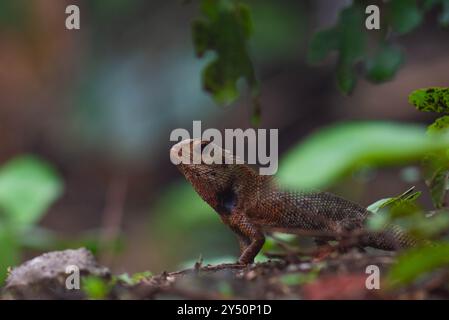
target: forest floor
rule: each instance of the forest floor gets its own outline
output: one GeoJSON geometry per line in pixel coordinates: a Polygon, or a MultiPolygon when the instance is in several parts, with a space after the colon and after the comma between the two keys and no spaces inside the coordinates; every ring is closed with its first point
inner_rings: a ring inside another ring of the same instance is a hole
{"type": "Polygon", "coordinates": [[[112,276],[107,268],[98,265],[90,252],[83,249],[47,253],[25,263],[11,271],[2,295],[2,299],[84,299],[88,298],[117,299],[449,299],[447,287],[449,272],[443,270],[411,286],[400,288],[391,288],[385,284],[384,275],[395,260],[395,254],[378,250],[364,251],[353,249],[343,252],[337,251],[300,253],[294,252],[271,254],[271,260],[245,266],[236,264],[204,265],[199,261],[190,269],[153,275],[143,275],[136,277],[126,275],[112,276]],[[70,274],[67,269],[67,265],[77,265],[84,281],[80,290],[68,290],[66,285],[70,274]]]}

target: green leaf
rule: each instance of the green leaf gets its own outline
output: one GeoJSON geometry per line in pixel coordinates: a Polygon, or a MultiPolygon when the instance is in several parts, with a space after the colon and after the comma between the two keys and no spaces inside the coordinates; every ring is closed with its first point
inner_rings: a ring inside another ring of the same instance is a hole
{"type": "Polygon", "coordinates": [[[442,233],[446,233],[449,229],[449,212],[445,211],[440,211],[432,217],[427,217],[423,215],[414,215],[413,218],[406,222],[408,223],[403,224],[405,228],[409,234],[417,236],[419,238],[428,239],[436,237],[441,237],[442,233]]]}
{"type": "Polygon", "coordinates": [[[355,4],[343,10],[340,14],[338,27],[339,29],[339,51],[340,49],[339,63],[343,65],[350,65],[362,58],[365,51],[366,41],[366,33],[361,26],[364,26],[364,21],[365,17],[364,12],[364,7],[355,4]]]}
{"type": "Polygon", "coordinates": [[[30,156],[22,156],[12,160],[0,168],[0,211],[6,214],[7,220],[16,226],[29,226],[35,223],[39,220],[49,207],[62,193],[62,182],[52,167],[37,158],[30,156]]]}
{"type": "Polygon", "coordinates": [[[366,60],[366,65],[367,78],[371,81],[377,83],[383,82],[392,79],[402,64],[404,59],[402,52],[399,48],[388,44],[383,44],[380,49],[375,56],[366,60]]]}
{"type": "Polygon", "coordinates": [[[449,116],[443,116],[435,120],[435,122],[429,126],[427,131],[429,135],[435,134],[439,134],[447,132],[447,130],[449,127],[449,116]]]}
{"type": "Polygon", "coordinates": [[[388,205],[394,198],[390,198],[392,197],[388,198],[381,199],[373,203],[367,207],[367,210],[373,213],[376,213],[381,209],[388,205]]]}
{"type": "Polygon", "coordinates": [[[421,24],[423,17],[422,11],[418,8],[416,0],[391,0],[389,4],[389,10],[388,19],[394,31],[398,32],[400,34],[405,34],[410,32],[421,24]]]}
{"type": "Polygon", "coordinates": [[[84,291],[88,298],[94,300],[105,299],[109,293],[111,289],[111,283],[105,279],[95,276],[88,276],[82,278],[82,290],[84,291]]]}
{"type": "Polygon", "coordinates": [[[318,63],[325,59],[331,51],[338,50],[339,46],[339,34],[338,29],[334,27],[329,29],[320,31],[315,34],[311,41],[308,52],[308,61],[313,64],[318,63]]]}
{"type": "Polygon", "coordinates": [[[113,279],[114,282],[119,281],[123,282],[128,285],[135,285],[139,283],[143,280],[153,275],[150,271],[145,271],[143,272],[136,273],[131,276],[127,273],[125,273],[118,275],[114,276],[113,279]]]}
{"type": "Polygon", "coordinates": [[[398,258],[396,263],[391,268],[387,277],[387,282],[392,286],[399,286],[408,284],[429,272],[434,271],[435,269],[449,265],[449,243],[441,243],[437,245],[421,247],[411,249],[405,252],[400,256],[398,258]]]}
{"type": "Polygon", "coordinates": [[[350,94],[353,90],[356,83],[356,77],[354,69],[355,63],[362,60],[365,51],[366,41],[366,32],[360,27],[364,22],[363,7],[356,5],[354,5],[341,12],[340,17],[339,34],[340,32],[340,52],[337,69],[337,80],[339,88],[344,94],[350,94]]]}
{"type": "Polygon", "coordinates": [[[250,14],[248,7],[238,2],[227,0],[202,0],[201,5],[201,9],[204,17],[194,21],[192,27],[194,47],[197,55],[201,57],[208,51],[214,52],[217,56],[204,68],[202,79],[204,89],[211,93],[215,101],[220,104],[227,105],[238,99],[239,94],[237,87],[237,81],[242,78],[246,80],[253,94],[257,91],[257,83],[252,63],[247,50],[247,43],[251,35],[252,25],[250,14]]]}
{"type": "Polygon", "coordinates": [[[317,32],[312,39],[309,49],[308,56],[309,63],[316,63],[322,61],[332,50],[338,50],[337,77],[337,83],[340,90],[345,94],[350,94],[355,86],[357,78],[354,69],[354,65],[363,58],[365,50],[366,40],[366,32],[360,27],[364,25],[364,8],[358,4],[353,4],[340,12],[337,25],[331,28],[317,32]]]}
{"type": "Polygon", "coordinates": [[[250,42],[250,50],[254,53],[253,60],[263,64],[275,61],[289,61],[297,58],[301,50],[306,37],[308,21],[308,13],[306,9],[306,4],[296,2],[294,3],[284,3],[276,1],[251,1],[251,15],[254,27],[250,42]],[[295,30],[295,41],[292,41],[291,30],[295,30]]]}
{"type": "Polygon", "coordinates": [[[367,210],[371,212],[376,213],[381,209],[394,204],[400,201],[414,201],[422,194],[419,192],[413,192],[415,188],[416,187],[412,187],[400,195],[396,196],[397,197],[392,197],[381,199],[379,200],[367,207],[367,210]]]}
{"type": "Polygon", "coordinates": [[[386,211],[381,209],[390,208],[405,206],[407,210],[412,206],[415,206],[415,202],[420,196],[422,192],[414,192],[415,187],[412,187],[403,193],[395,197],[390,197],[379,200],[367,207],[367,210],[373,213],[368,219],[366,223],[369,229],[375,231],[379,231],[385,228],[389,223],[392,217],[392,211],[386,211]],[[382,210],[382,213],[379,214],[377,213],[382,210]]]}
{"type": "Polygon", "coordinates": [[[138,272],[133,274],[131,278],[136,283],[142,282],[141,281],[150,277],[153,275],[152,272],[147,270],[148,271],[138,272]]]}
{"type": "Polygon", "coordinates": [[[430,179],[426,180],[426,184],[427,184],[430,190],[432,201],[436,208],[441,208],[445,203],[445,197],[447,193],[449,185],[449,170],[446,168],[440,168],[435,171],[433,175],[430,179]]]}
{"type": "Polygon", "coordinates": [[[419,89],[414,91],[409,95],[409,103],[415,106],[418,110],[428,112],[446,113],[449,112],[449,88],[445,87],[434,87],[430,88],[419,89]]]}
{"type": "Polygon", "coordinates": [[[17,242],[17,237],[13,231],[0,224],[0,287],[2,286],[7,275],[8,268],[15,266],[19,262],[20,252],[20,248],[17,242]]]}
{"type": "Polygon", "coordinates": [[[378,167],[415,162],[420,160],[431,151],[443,151],[449,147],[449,137],[442,136],[430,137],[425,134],[425,127],[418,125],[396,123],[392,122],[355,122],[353,123],[344,123],[323,129],[313,134],[303,142],[294,147],[282,158],[278,175],[281,183],[291,187],[304,189],[323,188],[327,187],[346,175],[356,170],[367,166],[378,167]]]}
{"type": "Polygon", "coordinates": [[[353,90],[356,84],[357,80],[357,78],[354,69],[353,71],[353,66],[350,64],[339,64],[337,68],[336,75],[336,76],[338,87],[342,93],[346,94],[350,94],[353,90]]]}

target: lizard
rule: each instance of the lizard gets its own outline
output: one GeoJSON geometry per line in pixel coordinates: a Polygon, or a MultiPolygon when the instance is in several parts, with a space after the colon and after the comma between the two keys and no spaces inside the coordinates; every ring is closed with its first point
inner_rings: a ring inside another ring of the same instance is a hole
{"type": "Polygon", "coordinates": [[[282,190],[271,176],[262,175],[245,163],[236,161],[236,157],[228,150],[223,149],[209,140],[193,139],[186,139],[172,146],[170,153],[171,158],[176,160],[176,165],[202,199],[210,205],[219,215],[221,219],[237,236],[240,248],[239,264],[251,264],[265,243],[265,233],[275,231],[310,236],[323,242],[331,239],[340,240],[349,235],[362,234],[358,239],[359,247],[373,247],[379,249],[392,251],[416,245],[415,240],[402,231],[398,226],[392,226],[382,231],[370,231],[365,228],[365,222],[371,213],[366,208],[328,192],[302,192],[282,190]],[[218,150],[222,160],[219,164],[204,160],[207,154],[202,151],[207,147],[214,151],[218,150]],[[194,155],[202,157],[200,163],[193,163],[194,155]]]}

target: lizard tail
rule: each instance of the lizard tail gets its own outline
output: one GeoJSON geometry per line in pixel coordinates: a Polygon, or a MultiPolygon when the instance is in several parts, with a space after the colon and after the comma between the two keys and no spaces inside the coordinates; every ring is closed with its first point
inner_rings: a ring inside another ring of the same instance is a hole
{"type": "Polygon", "coordinates": [[[405,232],[398,226],[393,225],[388,227],[384,230],[379,232],[370,232],[363,238],[364,245],[384,250],[393,251],[411,247],[416,246],[419,242],[418,240],[412,237],[405,232]]]}

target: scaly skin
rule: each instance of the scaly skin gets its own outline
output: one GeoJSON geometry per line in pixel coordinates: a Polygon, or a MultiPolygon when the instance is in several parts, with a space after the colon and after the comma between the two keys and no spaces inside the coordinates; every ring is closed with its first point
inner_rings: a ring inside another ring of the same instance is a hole
{"type": "MultiPolygon", "coordinates": [[[[242,264],[252,263],[255,257],[263,246],[265,240],[264,231],[275,231],[306,235],[327,240],[332,239],[340,240],[354,234],[360,235],[358,245],[387,250],[394,250],[414,245],[414,240],[409,237],[396,227],[391,227],[382,232],[375,233],[364,229],[364,222],[370,213],[365,208],[330,193],[322,192],[309,193],[284,191],[278,188],[271,177],[260,175],[246,164],[216,164],[192,164],[194,154],[200,155],[203,149],[213,142],[189,139],[180,142],[171,148],[171,157],[178,160],[189,159],[191,164],[180,163],[177,166],[201,197],[205,201],[218,213],[222,221],[236,233],[240,244],[240,257],[238,262],[242,264]]],[[[236,159],[229,152],[214,145],[217,150],[222,150],[223,158],[236,159]]]]}

